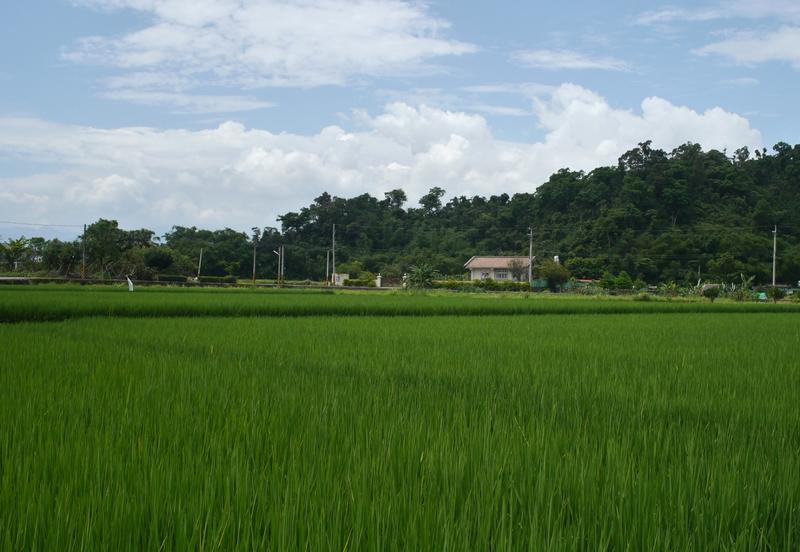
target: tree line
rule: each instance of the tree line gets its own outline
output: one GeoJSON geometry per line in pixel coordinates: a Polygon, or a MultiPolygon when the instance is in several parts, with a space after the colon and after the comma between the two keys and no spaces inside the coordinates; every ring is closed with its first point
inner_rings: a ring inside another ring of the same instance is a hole
{"type": "Polygon", "coordinates": [[[250,277],[255,249],[258,278],[275,278],[278,261],[272,251],[284,244],[286,278],[320,280],[324,277],[332,229],[336,225],[336,259],[340,271],[382,273],[388,280],[397,279],[412,266],[426,263],[445,276],[462,277],[464,262],[474,255],[528,255],[529,227],[533,233],[534,255],[541,261],[556,256],[575,277],[599,279],[606,273],[624,273],[644,282],[696,282],[698,278],[730,282],[745,275],[762,284],[771,282],[773,231],[777,225],[777,277],[780,282],[796,283],[800,278],[800,147],[777,143],[771,152],[742,148],[730,154],[688,143],[668,152],[653,147],[645,141],[619,158],[617,165],[601,167],[589,172],[560,170],[532,192],[469,197],[458,196],[444,202],[446,191],[436,186],[418,200],[418,207],[407,207],[408,197],[402,189],[387,191],[382,199],[366,194],[346,199],[323,193],[309,205],[279,217],[281,228],[254,228],[249,232],[176,226],[161,237],[148,229],[123,230],[116,221],[101,219],[88,227],[82,240],[64,241],[37,238],[8,240],[2,245],[6,269],[77,275],[85,253],[90,274],[148,279],[158,274],[195,275],[202,247],[204,275],[250,277]]]}

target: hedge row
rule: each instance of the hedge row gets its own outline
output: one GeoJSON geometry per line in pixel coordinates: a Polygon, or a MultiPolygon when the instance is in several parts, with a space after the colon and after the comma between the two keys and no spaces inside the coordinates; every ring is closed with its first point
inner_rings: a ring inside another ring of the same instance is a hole
{"type": "Polygon", "coordinates": [[[199,282],[204,283],[235,284],[237,283],[237,278],[234,276],[200,276],[198,279],[199,282]]]}
{"type": "Polygon", "coordinates": [[[165,274],[161,274],[156,277],[156,281],[163,282],[187,282],[187,276],[169,274],[163,275],[165,274]]]}
{"type": "Polygon", "coordinates": [[[433,287],[437,289],[445,289],[459,291],[471,291],[475,290],[496,291],[531,291],[531,287],[527,282],[501,281],[488,279],[484,280],[467,281],[461,280],[437,280],[433,282],[433,287]]]}
{"type": "Polygon", "coordinates": [[[376,287],[375,281],[372,279],[344,279],[343,285],[347,287],[376,287]]]}

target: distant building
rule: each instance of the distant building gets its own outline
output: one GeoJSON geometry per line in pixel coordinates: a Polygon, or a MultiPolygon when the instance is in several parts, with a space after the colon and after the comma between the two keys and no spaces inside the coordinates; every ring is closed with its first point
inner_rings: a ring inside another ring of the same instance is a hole
{"type": "Polygon", "coordinates": [[[527,275],[529,263],[529,258],[521,256],[474,256],[465,263],[465,267],[470,273],[470,280],[482,280],[491,279],[499,281],[527,281],[527,275]],[[511,267],[515,260],[524,268],[524,274],[519,278],[515,278],[512,272],[511,267]]]}

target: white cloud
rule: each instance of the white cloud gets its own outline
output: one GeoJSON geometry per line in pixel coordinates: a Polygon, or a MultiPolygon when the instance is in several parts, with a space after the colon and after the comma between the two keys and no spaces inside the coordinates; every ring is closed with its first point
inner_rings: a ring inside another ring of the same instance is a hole
{"type": "Polygon", "coordinates": [[[4,201],[0,201],[0,217],[42,221],[57,219],[77,223],[112,216],[128,227],[150,227],[162,232],[174,224],[246,228],[271,223],[277,214],[301,208],[324,190],[344,197],[366,192],[379,196],[385,191],[401,186],[413,198],[420,198],[431,186],[443,186],[450,195],[462,195],[530,192],[561,167],[589,170],[599,165],[615,163],[618,156],[641,141],[651,139],[657,147],[669,149],[691,140],[710,148],[761,147],[761,136],[744,118],[718,108],[697,112],[656,97],[643,100],[640,112],[613,108],[604,98],[580,86],[565,84],[534,102],[533,109],[546,136],[542,141],[530,143],[497,140],[483,116],[397,102],[388,105],[380,114],[356,113],[357,128],[347,130],[333,125],[311,135],[277,134],[228,121],[212,129],[196,131],[141,128],[102,129],[58,124],[35,119],[0,118],[0,153],[57,166],[52,173],[0,179],[4,201]]]}
{"type": "Polygon", "coordinates": [[[630,67],[625,61],[611,57],[594,57],[570,50],[558,50],[541,49],[537,50],[527,50],[515,52],[511,58],[528,67],[555,70],[563,69],[572,70],[585,70],[589,69],[619,71],[630,71],[630,67]]]}
{"type": "Polygon", "coordinates": [[[161,76],[177,75],[209,83],[251,87],[280,85],[308,87],[346,83],[363,76],[405,75],[431,71],[430,61],[437,57],[470,53],[477,49],[472,45],[443,37],[449,26],[447,22],[431,15],[424,4],[395,0],[201,0],[81,0],[79,4],[106,9],[128,8],[149,14],[153,24],[119,37],[85,37],[63,55],[76,62],[98,63],[161,76]]]}
{"type": "Polygon", "coordinates": [[[783,20],[800,20],[800,5],[794,0],[730,0],[726,2],[722,2],[691,8],[682,8],[672,7],[644,12],[634,19],[634,23],[644,25],[653,25],[670,23],[680,21],[698,22],[725,19],[754,19],[777,18],[783,20]]]}
{"type": "Polygon", "coordinates": [[[789,62],[796,68],[800,68],[800,27],[792,26],[783,26],[776,30],[759,32],[745,32],[737,33],[724,40],[712,43],[693,51],[695,54],[703,56],[712,54],[726,56],[741,64],[750,65],[773,61],[789,62]]]}
{"type": "Polygon", "coordinates": [[[757,78],[751,77],[742,77],[730,79],[723,81],[723,83],[732,86],[737,86],[746,87],[757,86],[761,83],[757,78]]]}
{"type": "Polygon", "coordinates": [[[262,101],[252,97],[236,95],[202,95],[150,90],[124,89],[115,89],[104,92],[101,96],[110,99],[125,101],[136,104],[155,106],[162,106],[170,108],[176,113],[193,113],[197,114],[212,113],[227,113],[256,110],[265,108],[274,107],[274,103],[262,101]]]}

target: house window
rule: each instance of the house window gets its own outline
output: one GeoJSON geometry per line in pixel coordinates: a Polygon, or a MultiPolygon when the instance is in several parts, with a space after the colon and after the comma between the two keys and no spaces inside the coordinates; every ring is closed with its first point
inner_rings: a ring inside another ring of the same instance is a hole
{"type": "Polygon", "coordinates": [[[481,275],[481,280],[485,280],[490,278],[490,273],[488,272],[482,272],[481,275]]]}
{"type": "Polygon", "coordinates": [[[508,278],[508,272],[505,270],[496,270],[495,273],[495,279],[498,280],[507,280],[508,278]]]}

